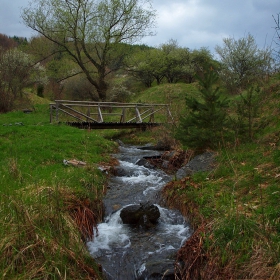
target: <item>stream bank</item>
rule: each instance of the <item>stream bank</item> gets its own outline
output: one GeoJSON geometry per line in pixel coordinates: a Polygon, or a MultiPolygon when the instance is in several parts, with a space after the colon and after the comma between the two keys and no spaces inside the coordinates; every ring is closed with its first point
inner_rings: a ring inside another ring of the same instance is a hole
{"type": "Polygon", "coordinates": [[[105,211],[104,220],[98,224],[98,229],[93,240],[87,243],[88,249],[93,258],[102,266],[105,279],[123,280],[166,279],[174,279],[175,272],[174,267],[177,251],[191,235],[192,231],[189,225],[179,211],[166,208],[161,205],[160,189],[172,180],[172,176],[159,169],[152,165],[147,166],[148,161],[141,162],[142,159],[153,158],[157,158],[161,156],[162,152],[146,149],[140,149],[139,147],[123,145],[119,147],[119,153],[112,155],[119,160],[119,165],[115,167],[114,175],[109,180],[106,194],[103,200],[105,211]],[[160,213],[160,217],[155,225],[151,227],[133,226],[123,223],[121,219],[121,210],[131,205],[145,204],[149,203],[157,207],[160,213]]]}
{"type": "Polygon", "coordinates": [[[98,233],[93,241],[87,243],[89,251],[94,258],[103,268],[105,279],[139,280],[150,279],[175,279],[175,265],[177,252],[191,235],[192,231],[186,220],[178,210],[166,208],[162,205],[162,198],[160,194],[161,190],[167,183],[172,181],[174,170],[181,166],[183,162],[188,162],[192,154],[189,152],[169,152],[155,151],[150,146],[142,147],[137,147],[121,145],[119,154],[114,155],[118,160],[120,164],[115,169],[115,176],[111,177],[108,187],[107,193],[103,201],[105,209],[105,217],[103,222],[98,225],[98,233]],[[142,227],[138,228],[129,226],[122,223],[120,216],[121,210],[128,205],[144,204],[148,202],[157,206],[160,212],[160,218],[156,226],[148,229],[142,227]]]}

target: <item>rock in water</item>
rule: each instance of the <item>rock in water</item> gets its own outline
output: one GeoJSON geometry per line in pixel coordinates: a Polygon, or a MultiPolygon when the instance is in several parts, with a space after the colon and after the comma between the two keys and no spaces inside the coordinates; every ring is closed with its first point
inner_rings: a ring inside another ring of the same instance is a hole
{"type": "Polygon", "coordinates": [[[140,226],[142,227],[149,228],[153,226],[157,223],[158,218],[160,217],[160,213],[158,208],[155,204],[145,203],[147,204],[142,204],[130,205],[126,207],[121,210],[120,216],[124,224],[128,224],[136,226],[140,226]]]}

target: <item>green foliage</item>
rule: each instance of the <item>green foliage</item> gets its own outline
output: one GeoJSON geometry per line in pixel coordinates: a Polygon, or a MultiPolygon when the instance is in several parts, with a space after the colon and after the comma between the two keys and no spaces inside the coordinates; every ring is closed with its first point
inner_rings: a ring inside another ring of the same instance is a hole
{"type": "Polygon", "coordinates": [[[149,49],[142,50],[135,52],[128,57],[126,61],[126,71],[131,75],[141,82],[147,87],[151,87],[154,79],[158,79],[157,80],[158,85],[164,77],[163,60],[164,58],[160,50],[148,48],[149,49]]]}
{"type": "Polygon", "coordinates": [[[160,49],[161,49],[164,55],[164,70],[165,68],[164,76],[165,76],[168,83],[175,83],[182,79],[185,76],[193,76],[194,74],[190,59],[190,52],[188,48],[183,48],[178,46],[176,41],[172,40],[170,40],[167,44],[163,44],[160,49]]]}
{"type": "Polygon", "coordinates": [[[179,127],[176,134],[176,138],[180,140],[185,145],[190,148],[201,149],[218,147],[222,141],[224,136],[224,130],[227,124],[227,114],[226,109],[228,106],[228,102],[227,98],[223,97],[218,87],[215,86],[218,80],[218,76],[216,72],[212,70],[206,72],[203,78],[198,77],[201,96],[198,98],[190,97],[186,96],[186,116],[182,117],[179,127]]]}
{"type": "Polygon", "coordinates": [[[203,49],[191,51],[187,48],[179,47],[175,40],[170,40],[166,44],[162,44],[159,48],[146,48],[148,49],[134,52],[127,60],[127,69],[128,73],[133,75],[147,87],[151,87],[155,79],[157,84],[158,85],[166,81],[170,83],[184,82],[189,83],[194,82],[195,78],[195,74],[201,74],[201,70],[203,67],[212,63],[212,57],[210,53],[207,49],[203,49]]]}
{"type": "Polygon", "coordinates": [[[60,51],[68,54],[71,59],[73,60],[80,72],[84,74],[88,80],[96,89],[99,99],[105,101],[108,88],[107,77],[110,73],[119,69],[126,54],[126,49],[121,47],[121,43],[128,43],[132,44],[144,36],[153,34],[152,30],[154,26],[155,14],[150,5],[144,5],[150,2],[148,1],[131,0],[127,1],[114,0],[106,1],[80,1],[78,6],[76,2],[44,0],[36,0],[29,3],[29,7],[23,9],[22,18],[26,25],[39,33],[57,47],[55,51],[60,51]]]}
{"type": "Polygon", "coordinates": [[[270,72],[272,65],[272,60],[271,49],[259,50],[253,36],[249,34],[247,37],[236,40],[233,38],[224,38],[224,47],[217,46],[216,51],[220,57],[221,63],[221,70],[220,74],[223,82],[227,88],[230,92],[235,93],[240,91],[255,83],[260,83],[266,75],[270,72]]]}
{"type": "Polygon", "coordinates": [[[16,49],[10,49],[0,54],[0,108],[0,112],[6,112],[12,109],[14,101],[18,96],[21,96],[23,88],[28,84],[31,74],[33,61],[29,55],[16,49]]]}
{"type": "Polygon", "coordinates": [[[29,85],[35,83],[35,82],[42,83],[46,82],[46,77],[44,74],[44,68],[39,64],[34,65],[33,57],[24,52],[14,48],[1,53],[0,54],[0,112],[7,112],[14,108],[13,107],[14,103],[17,98],[22,97],[23,89],[29,85]]]}
{"type": "Polygon", "coordinates": [[[127,89],[123,84],[114,84],[110,90],[108,95],[108,99],[113,102],[129,102],[133,96],[134,94],[127,89]]]}
{"type": "Polygon", "coordinates": [[[44,85],[40,84],[37,86],[37,95],[40,97],[44,97],[44,94],[43,96],[44,92],[44,85]]]}
{"type": "Polygon", "coordinates": [[[260,88],[251,86],[247,91],[240,94],[238,99],[235,99],[234,103],[236,111],[237,117],[231,119],[236,135],[236,138],[248,141],[252,141],[256,132],[260,131],[261,120],[260,117],[260,112],[262,104],[262,99],[264,95],[260,88]]]}

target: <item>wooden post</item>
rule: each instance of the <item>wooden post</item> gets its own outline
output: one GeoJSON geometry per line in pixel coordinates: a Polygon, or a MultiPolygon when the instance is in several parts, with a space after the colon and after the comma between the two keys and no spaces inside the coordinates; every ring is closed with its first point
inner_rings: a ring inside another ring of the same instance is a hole
{"type": "Polygon", "coordinates": [[[135,108],[136,114],[136,122],[138,123],[142,123],[142,120],[141,115],[138,108],[137,109],[137,104],[135,108]]]}
{"type": "Polygon", "coordinates": [[[60,121],[59,120],[59,103],[60,102],[56,101],[56,122],[60,121]]]}
{"type": "Polygon", "coordinates": [[[152,106],[152,114],[150,116],[149,122],[152,123],[154,122],[154,113],[155,109],[154,111],[154,106],[152,106]]]}
{"type": "Polygon", "coordinates": [[[52,104],[50,104],[50,123],[52,123],[52,112],[53,114],[52,108],[52,104]]]}
{"type": "Polygon", "coordinates": [[[122,113],[120,121],[122,123],[124,123],[126,119],[126,108],[123,108],[122,111],[122,113]]]}
{"type": "Polygon", "coordinates": [[[169,116],[171,120],[174,125],[175,125],[175,123],[172,115],[169,109],[169,107],[170,106],[166,105],[167,111],[167,116],[168,114],[167,118],[169,119],[169,116]]]}
{"type": "MultiPolygon", "coordinates": [[[[88,106],[87,112],[87,116],[90,117],[90,107],[88,106]]],[[[86,121],[89,122],[89,118],[87,118],[86,121]]]]}
{"type": "Polygon", "coordinates": [[[100,104],[98,104],[98,121],[99,123],[103,123],[104,122],[103,119],[102,112],[100,106],[100,104]]]}

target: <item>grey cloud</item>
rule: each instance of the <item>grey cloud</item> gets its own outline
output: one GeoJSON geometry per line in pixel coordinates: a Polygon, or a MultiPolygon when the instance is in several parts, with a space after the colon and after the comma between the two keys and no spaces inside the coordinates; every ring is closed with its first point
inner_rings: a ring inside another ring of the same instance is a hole
{"type": "MultiPolygon", "coordinates": [[[[141,42],[149,45],[156,46],[165,43],[170,39],[176,39],[179,45],[193,49],[195,48],[208,47],[212,52],[216,45],[222,45],[224,37],[231,37],[240,38],[245,36],[249,33],[253,35],[260,47],[271,44],[275,33],[273,16],[280,12],[279,0],[171,0],[152,0],[151,2],[158,15],[158,22],[156,30],[157,36],[144,38],[141,42]]],[[[28,37],[32,37],[32,30],[27,28],[21,23],[20,12],[20,7],[27,7],[29,0],[16,0],[10,1],[2,0],[0,12],[0,32],[12,36],[14,35],[28,37]]]]}

